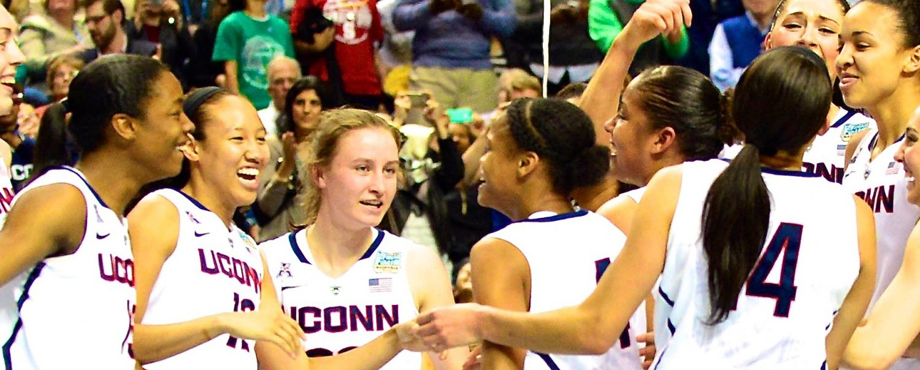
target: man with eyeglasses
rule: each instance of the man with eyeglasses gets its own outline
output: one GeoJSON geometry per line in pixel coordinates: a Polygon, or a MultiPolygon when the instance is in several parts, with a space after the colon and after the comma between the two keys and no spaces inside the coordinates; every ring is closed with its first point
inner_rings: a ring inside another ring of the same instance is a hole
{"type": "Polygon", "coordinates": [[[86,0],[84,4],[86,11],[86,23],[93,41],[96,47],[85,51],[80,56],[87,64],[101,56],[112,54],[131,54],[147,56],[158,56],[158,48],[156,44],[140,40],[130,40],[124,30],[125,10],[120,0],[86,0]]]}
{"type": "Polygon", "coordinates": [[[297,60],[286,56],[278,56],[269,63],[266,69],[268,84],[267,90],[273,102],[258,112],[261,121],[265,127],[267,135],[273,137],[277,137],[278,129],[277,124],[277,120],[280,114],[284,111],[286,98],[288,92],[296,81],[298,81],[302,76],[301,68],[297,60]]]}

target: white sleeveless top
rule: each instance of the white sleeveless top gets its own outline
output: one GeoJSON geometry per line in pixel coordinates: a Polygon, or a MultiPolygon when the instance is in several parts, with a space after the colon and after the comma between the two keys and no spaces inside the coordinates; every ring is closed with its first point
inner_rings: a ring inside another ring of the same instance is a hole
{"type": "MultiPolygon", "coordinates": [[[[383,231],[374,229],[375,239],[363,256],[346,272],[337,278],[329,277],[312,264],[314,259],[306,240],[306,230],[300,230],[260,244],[263,251],[284,311],[297,321],[307,335],[307,340],[303,343],[309,357],[327,356],[346,352],[371,341],[396,324],[413,320],[419,313],[410,288],[407,267],[412,242],[383,231]]],[[[380,369],[387,370],[415,370],[421,368],[421,354],[403,351],[380,369]]]]}
{"type": "Polygon", "coordinates": [[[74,254],[46,258],[0,288],[0,329],[2,333],[4,369],[59,369],[82,368],[133,370],[135,363],[131,355],[133,313],[135,304],[134,265],[126,227],[122,218],[107,206],[77,170],[67,166],[50,170],[21,191],[19,196],[39,187],[56,184],[68,184],[82,191],[86,205],[86,224],[84,237],[74,254]]]}
{"type": "MultiPolygon", "coordinates": [[[[513,223],[485,237],[504,240],[519,249],[526,259],[531,272],[530,313],[545,312],[580,304],[595,290],[598,281],[608,266],[619,254],[626,239],[625,235],[604,217],[584,210],[559,215],[549,212],[537,212],[527,219],[513,223]]],[[[600,369],[641,370],[640,346],[636,339],[637,334],[646,332],[646,312],[644,302],[632,316],[618,340],[605,354],[594,356],[553,355],[527,351],[523,369],[530,370],[544,369],[551,370],[585,370],[600,369]]],[[[494,266],[499,271],[501,266],[494,266]]]]}
{"type": "Polygon", "coordinates": [[[860,264],[856,227],[855,203],[851,194],[837,184],[831,183],[814,174],[763,169],[763,177],[771,196],[771,211],[767,239],[761,257],[741,291],[736,307],[722,323],[707,325],[711,310],[708,285],[708,264],[701,240],[701,219],[705,199],[712,183],[729,164],[721,160],[684,162],[680,194],[671,225],[664,268],[655,309],[657,354],[653,369],[821,369],[826,361],[825,338],[837,312],[858,275],[860,264]]]}
{"type": "Polygon", "coordinates": [[[2,159],[0,159],[0,228],[2,228],[8,213],[11,208],[14,195],[14,190],[11,181],[11,173],[2,159]]]}
{"type": "Polygon", "coordinates": [[[901,265],[908,237],[920,217],[920,208],[908,202],[905,173],[902,164],[895,161],[894,156],[898,149],[903,138],[888,147],[870,162],[871,152],[877,140],[878,133],[877,129],[873,129],[865,135],[854,153],[846,172],[843,184],[845,188],[866,201],[874,212],[876,225],[877,247],[877,275],[876,284],[870,309],[893,279],[901,265]]]}
{"type": "MultiPolygon", "coordinates": [[[[232,225],[229,229],[219,217],[195,200],[182,192],[170,189],[163,189],[150,194],[145,198],[162,197],[172,203],[178,211],[179,221],[178,237],[175,249],[163,264],[151,291],[148,306],[141,322],[148,325],[158,325],[179,323],[221,313],[256,310],[259,306],[263,273],[262,261],[255,242],[241,230],[232,225]]],[[[219,369],[257,369],[254,342],[223,334],[186,351],[166,359],[145,365],[147,370],[170,369],[192,369],[204,367],[219,369]]]]}
{"type": "Polygon", "coordinates": [[[868,117],[855,111],[849,111],[845,109],[840,109],[832,125],[824,135],[817,136],[811,146],[804,154],[804,168],[806,172],[819,174],[830,182],[842,183],[844,174],[846,148],[850,138],[857,133],[870,129],[876,129],[876,122],[868,117]]]}

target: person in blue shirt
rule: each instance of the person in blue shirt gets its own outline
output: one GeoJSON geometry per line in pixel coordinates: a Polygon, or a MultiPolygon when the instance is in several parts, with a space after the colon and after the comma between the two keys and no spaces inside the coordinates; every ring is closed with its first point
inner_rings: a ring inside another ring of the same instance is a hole
{"type": "Polygon", "coordinates": [[[735,85],[746,67],[760,54],[765,36],[769,31],[770,22],[778,2],[777,0],[743,0],[745,14],[724,21],[716,27],[709,49],[710,57],[710,71],[712,81],[723,91],[735,85]]]}

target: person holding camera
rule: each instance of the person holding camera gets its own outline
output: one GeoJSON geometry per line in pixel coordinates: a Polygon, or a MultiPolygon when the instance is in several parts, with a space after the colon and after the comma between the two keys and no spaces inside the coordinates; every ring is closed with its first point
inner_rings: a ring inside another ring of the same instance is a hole
{"type": "Polygon", "coordinates": [[[351,1],[347,0],[296,0],[291,17],[291,32],[294,37],[297,56],[306,74],[320,77],[325,82],[350,106],[372,110],[377,110],[383,101],[381,80],[376,67],[377,55],[375,44],[383,41],[384,33],[376,0],[351,1]]]}
{"type": "Polygon", "coordinates": [[[161,62],[167,65],[180,81],[184,88],[188,87],[188,78],[184,67],[194,54],[195,46],[178,2],[174,0],[136,0],[133,22],[129,23],[126,28],[126,34],[130,40],[141,40],[160,45],[161,62]]]}
{"type": "Polygon", "coordinates": [[[498,81],[492,67],[490,56],[491,37],[510,37],[515,27],[516,17],[514,3],[510,0],[405,0],[399,0],[393,14],[393,22],[398,31],[416,30],[412,45],[413,57],[413,66],[410,76],[410,89],[432,91],[437,100],[446,108],[469,107],[480,113],[494,110],[498,104],[494,92],[498,81]]]}

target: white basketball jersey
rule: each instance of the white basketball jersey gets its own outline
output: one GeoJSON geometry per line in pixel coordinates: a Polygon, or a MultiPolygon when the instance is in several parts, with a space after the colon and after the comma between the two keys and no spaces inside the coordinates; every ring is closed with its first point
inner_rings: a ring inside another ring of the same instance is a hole
{"type": "MultiPolygon", "coordinates": [[[[608,266],[620,253],[626,238],[624,234],[605,218],[587,211],[581,210],[576,212],[558,215],[550,212],[537,212],[527,219],[513,223],[504,228],[485,237],[504,240],[519,249],[526,259],[531,270],[530,313],[545,312],[580,304],[595,290],[598,281],[608,266]]],[[[645,307],[643,303],[634,314],[614,345],[603,355],[592,356],[552,355],[528,351],[524,363],[524,370],[587,370],[598,369],[641,370],[641,359],[638,352],[640,347],[636,340],[636,334],[647,332],[645,307]]]]}
{"type": "MultiPolygon", "coordinates": [[[[314,259],[306,240],[306,230],[289,233],[260,245],[265,255],[283,310],[299,323],[307,336],[304,346],[309,357],[322,357],[346,352],[371,341],[396,324],[413,320],[419,313],[409,285],[407,269],[407,261],[412,244],[409,240],[375,229],[375,239],[363,256],[346,272],[337,278],[329,277],[312,264],[314,259]]],[[[421,368],[421,354],[403,351],[380,369],[387,370],[416,370],[421,368]]]]}
{"type": "MultiPolygon", "coordinates": [[[[255,242],[241,230],[232,225],[228,228],[218,216],[192,198],[181,192],[164,188],[146,197],[162,197],[169,201],[177,208],[179,216],[179,232],[175,249],[164,263],[153,286],[142,322],[148,325],[159,325],[179,323],[221,313],[256,310],[259,306],[263,271],[262,261],[255,242]]],[[[166,359],[145,365],[147,370],[212,368],[217,369],[256,369],[255,342],[223,334],[186,351],[166,359]]]]}
{"type": "Polygon", "coordinates": [[[870,162],[871,151],[877,141],[878,129],[873,129],[865,135],[854,153],[846,172],[843,185],[847,189],[866,201],[874,212],[876,224],[877,248],[877,279],[870,310],[878,298],[893,279],[900,267],[908,237],[920,217],[920,207],[907,202],[907,194],[905,172],[902,164],[895,161],[894,156],[900,145],[900,140],[887,148],[870,162]]]}
{"type": "Polygon", "coordinates": [[[712,183],[729,164],[721,160],[684,163],[680,194],[671,225],[664,268],[661,278],[655,313],[655,331],[658,350],[653,369],[822,369],[826,361],[825,339],[837,312],[858,275],[860,262],[856,230],[855,202],[851,194],[839,185],[827,181],[815,174],[763,168],[763,178],[770,193],[771,209],[767,238],[761,256],[741,290],[736,307],[722,323],[707,325],[711,312],[708,283],[708,264],[701,240],[701,219],[705,199],[712,183]]]}
{"type": "Polygon", "coordinates": [[[804,155],[804,168],[806,172],[819,174],[829,181],[838,183],[842,183],[844,175],[845,159],[845,151],[850,138],[855,134],[876,127],[875,121],[870,118],[855,111],[849,111],[845,109],[840,109],[832,125],[824,135],[818,135],[804,155]]]}
{"type": "Polygon", "coordinates": [[[8,213],[12,206],[12,202],[14,195],[14,190],[11,181],[11,173],[2,159],[0,157],[0,228],[2,228],[8,213]]]}
{"type": "MultiPolygon", "coordinates": [[[[135,301],[133,258],[127,235],[127,228],[119,215],[109,209],[77,170],[67,167],[49,170],[20,192],[19,196],[39,187],[56,184],[68,184],[82,191],[86,204],[86,224],[84,237],[74,254],[46,258],[4,286],[0,291],[1,329],[4,335],[3,356],[5,369],[65,369],[80,368],[133,370],[135,363],[131,356],[132,324],[135,301]]],[[[36,225],[36,232],[40,232],[42,225],[36,225]]]]}

